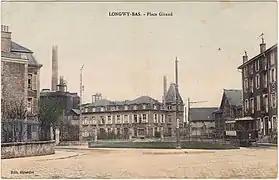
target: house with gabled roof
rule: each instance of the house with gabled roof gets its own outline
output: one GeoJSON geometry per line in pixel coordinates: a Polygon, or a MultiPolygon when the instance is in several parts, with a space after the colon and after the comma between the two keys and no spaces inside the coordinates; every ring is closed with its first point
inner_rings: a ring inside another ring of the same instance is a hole
{"type": "Polygon", "coordinates": [[[190,128],[191,137],[212,137],[212,135],[215,129],[215,121],[213,112],[219,109],[217,108],[219,107],[201,107],[197,108],[190,108],[189,113],[189,118],[190,128]]]}
{"type": "Polygon", "coordinates": [[[225,126],[225,122],[227,121],[234,120],[243,116],[242,107],[242,100],[243,102],[242,95],[242,90],[238,89],[224,89],[223,92],[221,101],[219,109],[218,109],[213,112],[215,120],[215,129],[217,137],[222,137],[224,136],[225,126]]]}

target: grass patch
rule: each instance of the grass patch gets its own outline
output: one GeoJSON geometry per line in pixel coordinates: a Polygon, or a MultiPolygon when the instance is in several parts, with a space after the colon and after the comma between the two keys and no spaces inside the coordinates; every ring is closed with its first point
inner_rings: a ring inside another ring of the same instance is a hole
{"type": "MultiPolygon", "coordinates": [[[[134,148],[153,149],[175,149],[177,145],[176,142],[170,141],[169,142],[165,141],[142,142],[131,142],[128,141],[124,142],[101,142],[97,143],[93,142],[89,142],[89,148],[134,148]]],[[[227,144],[218,142],[212,143],[214,142],[208,142],[188,141],[181,141],[180,145],[182,149],[237,149],[240,147],[231,144],[227,144]]]]}

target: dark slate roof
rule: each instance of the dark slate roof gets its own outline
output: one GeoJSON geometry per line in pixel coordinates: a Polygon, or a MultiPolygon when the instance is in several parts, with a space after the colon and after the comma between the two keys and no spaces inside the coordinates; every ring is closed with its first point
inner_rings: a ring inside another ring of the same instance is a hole
{"type": "Polygon", "coordinates": [[[1,52],[1,57],[14,58],[18,59],[22,59],[22,57],[18,54],[11,52],[7,53],[9,52],[1,52]]]}
{"type": "Polygon", "coordinates": [[[129,104],[147,104],[151,103],[152,104],[156,104],[160,103],[160,102],[148,96],[142,96],[140,97],[135,99],[131,101],[129,101],[129,104]]]}
{"type": "Polygon", "coordinates": [[[33,52],[25,47],[22,46],[12,41],[11,44],[11,51],[14,52],[22,52],[29,53],[33,53],[33,52]]]}
{"type": "Polygon", "coordinates": [[[218,107],[203,107],[201,108],[190,108],[189,117],[190,117],[190,121],[199,121],[214,120],[213,113],[216,110],[218,110],[218,107]]]}
{"type": "Polygon", "coordinates": [[[224,89],[224,93],[228,100],[230,105],[233,106],[241,106],[242,104],[242,90],[236,89],[224,89]]]}
{"type": "Polygon", "coordinates": [[[78,115],[80,114],[80,110],[78,109],[72,109],[73,112],[78,115]]]}
{"type": "Polygon", "coordinates": [[[32,51],[12,41],[11,46],[11,52],[1,52],[1,56],[4,57],[20,59],[24,59],[25,58],[21,56],[21,54],[25,54],[28,60],[28,65],[35,66],[43,67],[42,66],[42,65],[38,63],[34,56],[32,51]]]}
{"type": "Polygon", "coordinates": [[[183,103],[182,97],[181,96],[179,92],[177,87],[176,87],[175,83],[171,83],[173,84],[170,84],[170,86],[167,92],[165,99],[166,103],[176,103],[176,98],[178,98],[178,103],[180,103],[178,104],[183,103]],[[176,93],[176,97],[175,99],[175,95],[176,93]]]}
{"type": "Polygon", "coordinates": [[[160,104],[160,102],[148,96],[142,96],[133,100],[117,101],[111,101],[106,99],[98,100],[95,102],[91,103],[83,104],[83,106],[99,106],[116,105],[123,105],[127,104],[125,105],[136,104],[160,104]]]}

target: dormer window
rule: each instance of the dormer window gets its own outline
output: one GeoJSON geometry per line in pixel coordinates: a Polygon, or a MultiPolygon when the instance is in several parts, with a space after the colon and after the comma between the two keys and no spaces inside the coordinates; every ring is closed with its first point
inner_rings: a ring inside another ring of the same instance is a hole
{"type": "Polygon", "coordinates": [[[143,105],[142,108],[145,109],[146,109],[146,105],[143,105]]]}
{"type": "Polygon", "coordinates": [[[94,106],[92,109],[93,112],[96,112],[96,108],[94,106]]]}
{"type": "Polygon", "coordinates": [[[119,107],[117,106],[114,108],[117,110],[119,110],[119,107]]]}
{"type": "Polygon", "coordinates": [[[135,104],[133,107],[134,110],[137,110],[137,106],[135,104]]]}
{"type": "Polygon", "coordinates": [[[99,109],[103,112],[104,111],[104,107],[102,107],[99,109]]]}
{"type": "Polygon", "coordinates": [[[128,106],[124,106],[124,109],[127,110],[128,110],[128,106]]]}
{"type": "Polygon", "coordinates": [[[154,109],[156,110],[157,109],[157,105],[154,105],[154,109]]]}
{"type": "Polygon", "coordinates": [[[85,110],[85,112],[88,112],[88,107],[86,107],[85,110]]]}

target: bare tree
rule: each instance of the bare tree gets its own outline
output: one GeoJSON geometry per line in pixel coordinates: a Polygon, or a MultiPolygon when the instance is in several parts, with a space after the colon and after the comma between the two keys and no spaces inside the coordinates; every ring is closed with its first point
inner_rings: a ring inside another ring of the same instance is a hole
{"type": "Polygon", "coordinates": [[[24,136],[25,136],[27,132],[26,123],[24,120],[27,118],[27,113],[26,104],[24,100],[25,99],[16,100],[12,100],[6,101],[5,99],[1,99],[1,106],[2,126],[2,137],[4,142],[20,142],[24,140],[24,136]]]}

